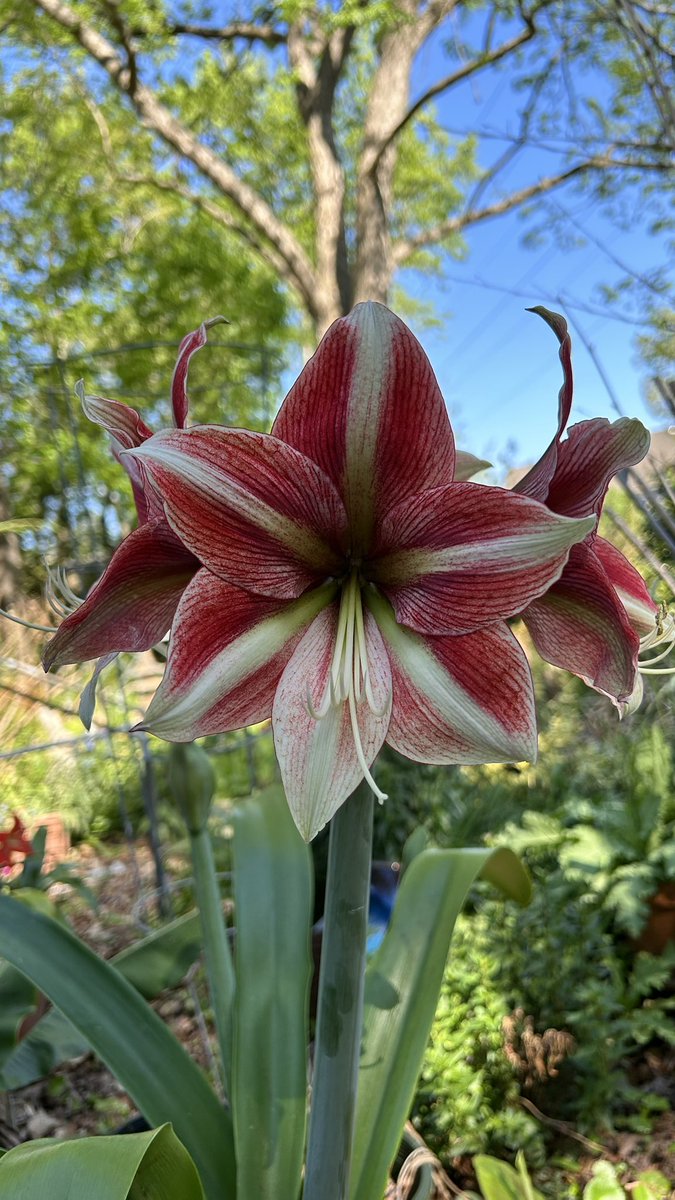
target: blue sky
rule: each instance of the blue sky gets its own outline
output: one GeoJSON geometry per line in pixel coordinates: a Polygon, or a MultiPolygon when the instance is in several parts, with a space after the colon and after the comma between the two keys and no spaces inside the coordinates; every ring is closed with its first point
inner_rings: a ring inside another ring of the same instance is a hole
{"type": "MultiPolygon", "coordinates": [[[[583,340],[589,341],[610,382],[622,413],[640,417],[651,427],[663,427],[642,400],[647,369],[639,362],[634,343],[637,334],[646,331],[644,309],[628,294],[616,305],[606,305],[600,287],[615,284],[629,273],[643,276],[653,269],[672,268],[672,248],[665,233],[655,237],[647,231],[653,214],[635,189],[626,191],[621,204],[623,221],[621,229],[591,197],[567,187],[550,193],[543,211],[552,216],[567,211],[569,240],[564,249],[552,235],[531,250],[522,244],[528,225],[515,213],[473,227],[467,234],[469,252],[465,261],[449,263],[445,282],[406,278],[406,285],[423,300],[432,300],[443,321],[442,329],[418,330],[434,366],[462,446],[497,463],[506,454],[510,463],[525,463],[538,457],[554,432],[561,375],[556,339],[544,322],[524,309],[541,303],[564,313],[570,323],[574,344],[575,402],[572,420],[604,415],[614,420],[619,415],[583,340]]],[[[437,113],[442,126],[455,132],[480,127],[513,135],[518,129],[516,102],[523,103],[511,90],[511,70],[485,72],[437,102],[437,113]]],[[[499,189],[483,198],[490,201],[560,167],[560,157],[535,148],[511,165],[499,179],[499,189]]],[[[412,97],[449,69],[436,45],[425,48],[417,65],[412,97]]],[[[509,144],[495,136],[482,144],[480,162],[485,166],[509,144]]],[[[601,101],[606,90],[602,76],[587,75],[580,86],[601,101]]]]}

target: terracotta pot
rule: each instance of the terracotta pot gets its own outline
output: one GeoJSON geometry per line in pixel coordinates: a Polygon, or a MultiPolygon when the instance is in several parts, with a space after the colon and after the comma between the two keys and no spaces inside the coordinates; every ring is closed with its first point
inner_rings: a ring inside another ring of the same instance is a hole
{"type": "Polygon", "coordinates": [[[637,949],[656,955],[663,954],[669,942],[675,941],[675,881],[664,884],[650,899],[649,903],[651,911],[643,932],[635,943],[637,949]]]}

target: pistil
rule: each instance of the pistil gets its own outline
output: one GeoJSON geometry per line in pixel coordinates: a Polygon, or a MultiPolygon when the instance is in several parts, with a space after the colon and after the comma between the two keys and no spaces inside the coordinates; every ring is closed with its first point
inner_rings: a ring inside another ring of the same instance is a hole
{"type": "Polygon", "coordinates": [[[319,706],[315,707],[309,695],[308,706],[310,714],[315,720],[322,720],[332,708],[347,702],[357,758],[365,779],[379,802],[383,802],[388,797],[377,785],[371,773],[364,753],[358,721],[357,705],[364,697],[374,715],[381,717],[384,711],[376,705],[369,673],[366,636],[359,577],[357,571],[353,570],[343,585],[342,589],[333,657],[324,695],[319,706]]]}

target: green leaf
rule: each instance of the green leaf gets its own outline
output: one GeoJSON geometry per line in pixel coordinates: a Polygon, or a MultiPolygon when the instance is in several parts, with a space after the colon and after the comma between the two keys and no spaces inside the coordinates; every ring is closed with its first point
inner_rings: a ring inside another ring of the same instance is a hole
{"type": "Polygon", "coordinates": [[[0,952],[39,987],[68,1017],[127,1090],[151,1125],[160,1125],[169,1120],[196,1163],[209,1200],[223,1200],[234,1195],[235,1166],[230,1122],[203,1074],[151,1008],[113,966],[101,960],[61,924],[7,896],[0,896],[0,952]]]}
{"type": "Polygon", "coordinates": [[[204,1194],[194,1163],[168,1123],[157,1130],[120,1137],[109,1136],[67,1141],[38,1140],[24,1144],[8,1152],[0,1163],[0,1193],[16,1200],[35,1200],[49,1195],[49,1200],[116,1200],[204,1200],[204,1194]]]}
{"type": "Polygon", "coordinates": [[[593,1177],[585,1187],[582,1200],[625,1200],[625,1192],[618,1181],[614,1167],[610,1162],[601,1161],[594,1164],[593,1171],[593,1177]]]}
{"type": "Polygon", "coordinates": [[[542,1194],[533,1188],[525,1169],[519,1164],[520,1169],[516,1170],[509,1164],[485,1155],[477,1155],[472,1162],[485,1200],[544,1200],[542,1194]]]}
{"type": "MultiPolygon", "coordinates": [[[[110,960],[120,973],[147,999],[152,999],[163,990],[177,985],[200,953],[201,947],[200,927],[198,914],[189,914],[153,932],[110,960]]],[[[86,1039],[59,1010],[50,1010],[34,1027],[26,1038],[16,1045],[16,1037],[12,1037],[11,1050],[0,1072],[0,1090],[10,1090],[25,1086],[43,1077],[65,1060],[85,1052],[89,1045],[86,1039]]],[[[29,1012],[34,1001],[35,989],[23,976],[19,975],[24,981],[28,999],[21,1016],[29,1012]]],[[[2,1063],[2,1036],[6,1009],[2,997],[2,985],[0,981],[0,1063],[2,1063]]],[[[6,971],[15,971],[6,964],[6,971]]]]}
{"type": "Polygon", "coordinates": [[[671,1195],[671,1185],[668,1179],[659,1171],[655,1169],[650,1169],[640,1174],[637,1182],[631,1192],[631,1200],[667,1200],[671,1195]]]}
{"type": "Polygon", "coordinates": [[[515,855],[504,849],[497,849],[427,850],[414,857],[400,885],[391,925],[366,972],[364,1025],[350,1200],[369,1200],[384,1193],[389,1169],[395,1155],[412,1100],[435,1012],[455,921],[468,891],[479,874],[487,875],[509,895],[525,901],[529,896],[529,877],[515,855]]]}
{"type": "Polygon", "coordinates": [[[236,987],[232,1099],[238,1172],[237,1193],[238,1200],[295,1200],[300,1189],[305,1133],[306,1107],[309,984],[311,979],[310,934],[312,911],[311,853],[293,823],[283,792],[275,787],[239,806],[234,817],[234,887],[236,931],[236,987]]]}
{"type": "Polygon", "coordinates": [[[0,1066],[9,1058],[16,1045],[17,1031],[23,1019],[35,1006],[37,998],[36,988],[27,978],[8,963],[0,963],[0,1066]]]}

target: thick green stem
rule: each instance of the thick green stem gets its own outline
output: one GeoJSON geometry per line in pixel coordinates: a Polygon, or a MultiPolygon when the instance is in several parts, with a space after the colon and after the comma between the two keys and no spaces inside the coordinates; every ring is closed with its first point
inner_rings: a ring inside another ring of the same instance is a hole
{"type": "Polygon", "coordinates": [[[200,914],[207,974],[221,1058],[223,1078],[226,1095],[230,1094],[232,1047],[232,1028],[235,982],[231,955],[209,833],[205,826],[198,832],[190,832],[191,851],[195,889],[200,914]]]}
{"type": "Polygon", "coordinates": [[[348,1194],[363,1013],[363,995],[372,847],[373,795],[367,784],[362,784],[334,816],[330,830],[329,853],[315,1048],[313,1081],[304,1194],[304,1200],[345,1200],[348,1194]]]}

